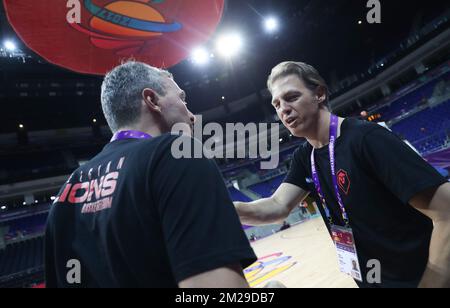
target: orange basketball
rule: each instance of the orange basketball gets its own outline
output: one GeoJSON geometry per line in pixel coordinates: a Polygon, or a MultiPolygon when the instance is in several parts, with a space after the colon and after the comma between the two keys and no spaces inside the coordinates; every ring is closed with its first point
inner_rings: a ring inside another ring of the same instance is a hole
{"type": "MultiPolygon", "coordinates": [[[[143,3],[127,1],[116,1],[105,6],[105,9],[118,14],[128,17],[142,20],[152,22],[165,23],[166,21],[162,15],[155,9],[143,3]]],[[[97,17],[93,17],[90,22],[90,26],[94,29],[111,35],[129,37],[138,37],[147,38],[161,35],[161,33],[145,31],[127,28],[101,19],[97,17]]]]}

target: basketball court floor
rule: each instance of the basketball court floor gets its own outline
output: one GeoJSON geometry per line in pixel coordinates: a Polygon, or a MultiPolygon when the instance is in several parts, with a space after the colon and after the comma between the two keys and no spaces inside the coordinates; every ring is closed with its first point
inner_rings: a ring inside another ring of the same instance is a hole
{"type": "Polygon", "coordinates": [[[275,280],[279,281],[289,288],[355,288],[358,287],[351,277],[341,273],[338,268],[337,255],[332,241],[328,233],[321,216],[301,223],[286,230],[252,243],[255,252],[260,259],[245,270],[246,277],[251,287],[259,288],[264,286],[270,281],[275,280]]]}

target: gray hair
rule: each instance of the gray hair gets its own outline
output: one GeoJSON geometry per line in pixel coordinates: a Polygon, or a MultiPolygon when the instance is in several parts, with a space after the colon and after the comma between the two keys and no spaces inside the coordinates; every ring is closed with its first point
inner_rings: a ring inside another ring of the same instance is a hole
{"type": "Polygon", "coordinates": [[[165,95],[164,77],[173,79],[173,76],[168,72],[140,62],[131,61],[118,66],[106,75],[103,82],[101,90],[101,101],[103,112],[110,128],[113,133],[117,132],[121,128],[134,123],[140,118],[141,112],[142,92],[145,88],[149,88],[163,96],[165,95]]]}

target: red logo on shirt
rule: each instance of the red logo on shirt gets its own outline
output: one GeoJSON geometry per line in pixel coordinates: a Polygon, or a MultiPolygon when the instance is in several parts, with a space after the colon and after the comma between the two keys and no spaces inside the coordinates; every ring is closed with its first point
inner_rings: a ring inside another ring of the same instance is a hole
{"type": "Polygon", "coordinates": [[[123,166],[126,157],[121,157],[116,167],[117,171],[112,171],[111,168],[112,161],[102,168],[102,164],[96,168],[92,168],[87,172],[80,171],[74,183],[72,181],[74,174],[71,175],[64,188],[61,194],[55,199],[54,204],[59,203],[65,203],[78,204],[82,205],[81,213],[84,214],[98,212],[112,207],[112,198],[117,187],[117,183],[120,175],[119,171],[123,166]],[[101,170],[104,170],[105,174],[101,176],[101,170]],[[98,172],[94,177],[94,170],[98,172]],[[83,181],[83,173],[85,176],[85,181],[83,181]]]}
{"type": "Polygon", "coordinates": [[[341,170],[338,171],[337,176],[338,184],[341,190],[342,190],[347,196],[350,188],[350,180],[348,175],[347,172],[341,169],[341,170]]]}

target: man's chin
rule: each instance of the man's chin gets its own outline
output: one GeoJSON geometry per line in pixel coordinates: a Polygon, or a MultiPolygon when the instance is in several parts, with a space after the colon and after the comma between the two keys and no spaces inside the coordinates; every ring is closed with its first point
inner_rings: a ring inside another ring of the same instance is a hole
{"type": "Polygon", "coordinates": [[[305,136],[304,132],[297,127],[294,129],[288,128],[289,131],[292,136],[299,138],[304,138],[305,136]]]}

